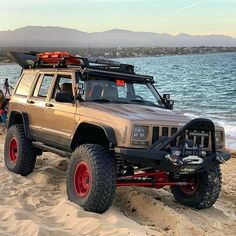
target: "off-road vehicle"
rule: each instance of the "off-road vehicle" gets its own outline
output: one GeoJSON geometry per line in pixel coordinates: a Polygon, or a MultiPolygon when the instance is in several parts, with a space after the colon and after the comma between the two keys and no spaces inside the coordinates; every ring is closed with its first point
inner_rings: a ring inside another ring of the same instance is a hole
{"type": "Polygon", "coordinates": [[[173,103],[168,94],[160,95],[154,85],[154,80],[152,76],[136,74],[133,66],[109,60],[74,57],[66,53],[20,53],[14,52],[14,58],[23,68],[19,81],[15,88],[9,104],[9,108],[4,155],[6,167],[11,171],[26,176],[33,171],[37,156],[45,152],[52,152],[64,157],[71,158],[67,173],[67,190],[68,198],[82,207],[86,210],[99,213],[106,211],[111,205],[115,194],[116,187],[123,186],[140,186],[154,188],[161,188],[165,186],[170,186],[175,199],[185,205],[199,209],[208,208],[215,203],[221,190],[221,177],[220,164],[230,159],[230,154],[224,153],[225,138],[224,129],[215,125],[211,120],[200,118],[191,120],[187,117],[172,111],[173,103]]]}

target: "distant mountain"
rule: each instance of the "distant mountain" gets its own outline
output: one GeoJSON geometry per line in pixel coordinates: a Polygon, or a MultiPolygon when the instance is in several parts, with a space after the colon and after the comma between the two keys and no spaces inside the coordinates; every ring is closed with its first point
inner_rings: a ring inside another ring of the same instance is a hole
{"type": "Polygon", "coordinates": [[[153,46],[162,47],[183,47],[206,46],[217,46],[236,47],[236,38],[222,35],[210,35],[202,36],[198,35],[194,36],[182,33],[175,36],[168,34],[162,34],[146,32],[137,32],[126,30],[115,29],[103,32],[88,33],[72,29],[60,27],[53,27],[49,26],[45,27],[39,26],[27,26],[19,29],[6,31],[0,31],[0,47],[155,47],[153,46]]]}

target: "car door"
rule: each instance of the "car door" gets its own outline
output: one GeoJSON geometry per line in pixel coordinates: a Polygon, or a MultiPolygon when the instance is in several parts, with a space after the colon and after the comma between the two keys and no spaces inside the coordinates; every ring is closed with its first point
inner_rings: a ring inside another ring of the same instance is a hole
{"type": "Polygon", "coordinates": [[[70,150],[70,146],[73,135],[75,131],[75,120],[76,104],[72,102],[71,103],[59,102],[55,101],[56,93],[62,91],[62,89],[74,96],[74,88],[75,86],[73,73],[69,73],[63,72],[65,73],[57,73],[55,82],[51,93],[47,101],[46,105],[45,120],[45,124],[43,128],[44,134],[50,144],[58,148],[67,149],[65,150],[70,150]]]}
{"type": "Polygon", "coordinates": [[[36,139],[40,141],[44,141],[44,139],[42,133],[42,127],[44,126],[45,120],[45,109],[46,99],[49,92],[50,88],[52,85],[55,74],[53,73],[40,73],[34,85],[34,87],[31,94],[30,95],[27,100],[27,106],[26,108],[29,120],[30,127],[32,136],[36,139]]]}

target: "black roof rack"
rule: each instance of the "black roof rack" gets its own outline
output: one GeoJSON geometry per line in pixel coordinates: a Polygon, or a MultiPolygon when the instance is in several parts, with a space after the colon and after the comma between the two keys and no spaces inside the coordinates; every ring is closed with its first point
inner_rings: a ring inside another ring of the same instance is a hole
{"type": "MultiPolygon", "coordinates": [[[[11,51],[10,54],[13,59],[22,67],[25,69],[34,68],[64,68],[79,67],[83,68],[87,72],[95,74],[103,73],[105,77],[106,75],[118,77],[122,75],[130,79],[143,80],[154,83],[153,76],[139,75],[135,74],[133,65],[120,63],[121,62],[106,59],[102,58],[97,58],[89,57],[91,58],[73,56],[65,52],[61,52],[62,54],[65,53],[67,56],[62,57],[58,59],[56,63],[49,64],[50,60],[46,62],[39,57],[40,52],[31,51],[27,52],[15,52],[11,51]],[[81,63],[77,63],[78,60],[81,63]]],[[[52,52],[48,52],[49,54],[52,52]]]]}
{"type": "Polygon", "coordinates": [[[132,65],[127,64],[123,64],[117,61],[114,61],[101,58],[94,58],[78,57],[70,55],[64,57],[58,58],[58,62],[50,64],[51,63],[46,63],[41,59],[37,56],[41,53],[39,52],[34,51],[24,52],[16,52],[10,51],[10,54],[13,59],[21,66],[25,69],[32,68],[64,68],[68,67],[73,66],[73,67],[78,66],[85,68],[86,67],[94,67],[101,68],[101,67],[109,69],[114,69],[120,70],[125,72],[134,73],[134,66],[132,65]],[[66,63],[70,61],[68,60],[79,60],[83,62],[79,64],[75,63],[66,63]]]}

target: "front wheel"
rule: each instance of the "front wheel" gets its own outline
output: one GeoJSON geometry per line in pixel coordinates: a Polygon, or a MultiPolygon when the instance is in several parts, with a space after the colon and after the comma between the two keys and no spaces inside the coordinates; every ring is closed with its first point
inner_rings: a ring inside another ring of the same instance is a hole
{"type": "Polygon", "coordinates": [[[197,209],[203,209],[211,207],[216,201],[218,198],[221,191],[221,173],[219,165],[217,165],[204,172],[198,173],[191,175],[185,176],[189,182],[193,182],[195,184],[188,186],[172,186],[171,189],[175,199],[183,204],[187,206],[193,207],[197,209]]]}
{"type": "Polygon", "coordinates": [[[109,151],[105,149],[101,146],[96,144],[83,144],[73,152],[72,157],[67,173],[67,194],[70,201],[74,202],[84,208],[85,210],[98,213],[102,213],[106,211],[111,205],[113,201],[115,193],[116,185],[116,169],[115,160],[113,156],[109,151]]]}

